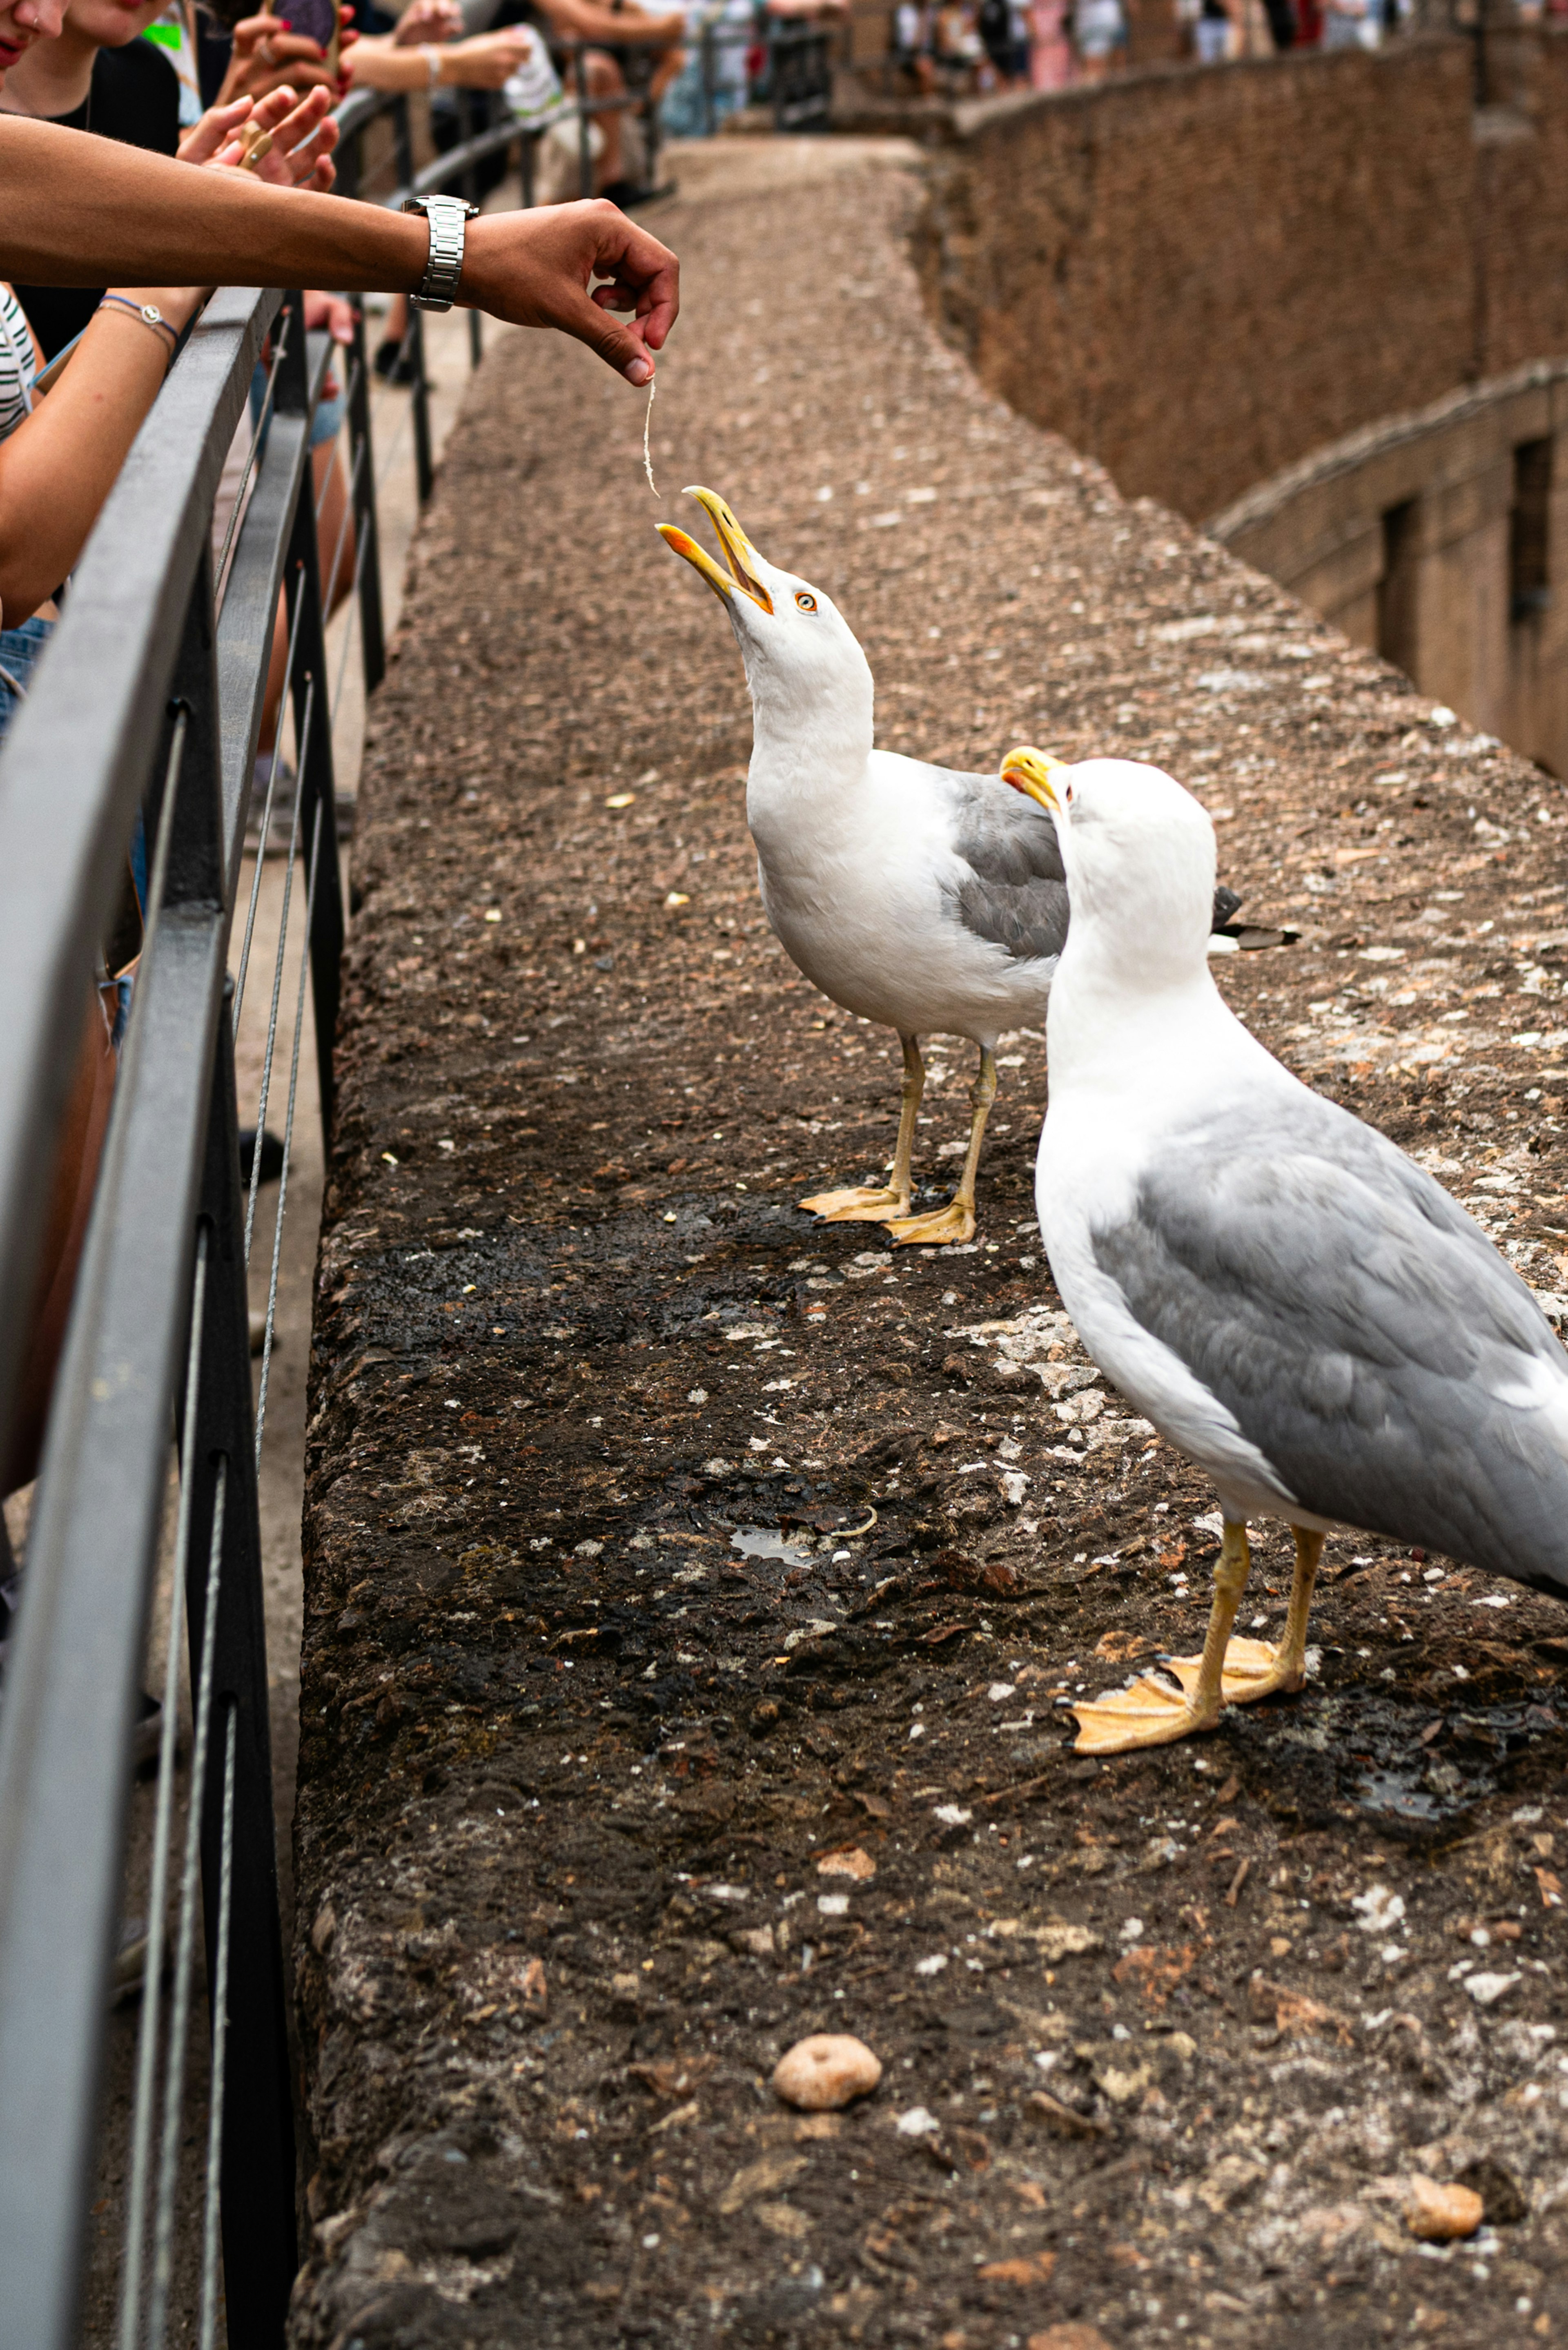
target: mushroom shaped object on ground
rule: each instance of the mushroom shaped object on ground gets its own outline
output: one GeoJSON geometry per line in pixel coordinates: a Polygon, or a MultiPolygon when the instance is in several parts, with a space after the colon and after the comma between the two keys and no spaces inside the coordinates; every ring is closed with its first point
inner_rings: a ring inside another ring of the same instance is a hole
{"type": "Polygon", "coordinates": [[[1411,2234],[1421,2241],[1444,2241],[1469,2237],[1480,2226],[1483,2216],[1483,2199],[1471,2189],[1455,2184],[1442,2185],[1422,2175],[1415,2175],[1405,2181],[1404,2211],[1405,2225],[1411,2234]]]}
{"type": "Polygon", "coordinates": [[[773,2087],[784,2101],[799,2108],[815,2111],[837,2109],[875,2090],[882,2074],[882,2064],[861,2040],[846,2034],[814,2034],[794,2044],[779,2061],[773,2076],[773,2087]]]}

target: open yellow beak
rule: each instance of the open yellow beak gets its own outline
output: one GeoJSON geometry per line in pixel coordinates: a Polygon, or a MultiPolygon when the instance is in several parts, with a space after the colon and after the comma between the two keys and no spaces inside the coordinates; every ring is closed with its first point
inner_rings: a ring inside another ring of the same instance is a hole
{"type": "Polygon", "coordinates": [[[724,572],[702,546],[675,525],[661,522],[655,526],[669,546],[691,564],[722,598],[742,593],[770,616],[774,612],[772,598],[760,575],[757,554],[725,500],[705,487],[692,485],[685,492],[697,499],[712,520],[729,570],[724,572]]]}
{"type": "Polygon", "coordinates": [[[1069,773],[1069,764],[1031,746],[1021,746],[1010,752],[1002,763],[1001,779],[1052,813],[1061,813],[1063,803],[1054,785],[1054,778],[1069,773]]]}

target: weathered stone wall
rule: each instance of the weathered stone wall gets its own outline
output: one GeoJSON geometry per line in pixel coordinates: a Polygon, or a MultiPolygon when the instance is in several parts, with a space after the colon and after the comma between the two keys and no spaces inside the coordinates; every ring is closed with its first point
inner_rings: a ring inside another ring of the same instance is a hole
{"type": "Polygon", "coordinates": [[[1106,464],[1125,494],[1150,494],[1199,518],[1324,443],[1480,378],[1568,348],[1568,224],[1554,192],[1568,182],[1568,38],[1551,33],[1516,52],[1508,105],[1474,114],[1474,54],[1466,40],[1428,36],[1379,52],[1289,57],[1212,71],[1176,68],[1084,89],[960,109],[936,175],[921,262],[929,296],[989,387],[1106,464]]]}
{"type": "Polygon", "coordinates": [[[1568,182],[1568,37],[1558,32],[1521,35],[1496,93],[1511,102],[1489,106],[1476,120],[1474,219],[1477,344],[1474,371],[1479,377],[1502,372],[1538,357],[1568,352],[1568,225],[1563,200],[1568,182]]]}
{"type": "MultiPolygon", "coordinates": [[[[1103,1765],[1067,1751],[1059,1706],[1202,1629],[1213,1494],[1085,1362],[1042,1263],[1030,1178],[1047,1075],[1037,1035],[1006,1043],[971,1249],[894,1253],[878,1227],[813,1225],[798,1199],[883,1165],[898,1096],[898,1045],[815,996],[766,931],[744,822],[745,691],[723,613],[652,535],[682,480],[722,488],[766,554],[833,592],[868,652],[885,744],[979,768],[1017,740],[1158,760],[1202,795],[1249,916],[1301,931],[1296,946],[1217,962],[1226,996],[1292,1067],[1424,1156],[1541,1288],[1559,1288],[1567,1086],[1562,793],[1489,740],[1438,723],[1406,681],[1167,512],[1118,499],[1101,469],[1006,411],[928,331],[903,252],[904,181],[846,171],[837,141],[737,144],[734,181],[662,215],[687,281],[653,424],[662,507],[641,484],[641,404],[577,348],[520,335],[492,352],[447,456],[368,754],[313,1345],[296,1857],[299,2035],[313,2146],[296,2350],[605,2350],[619,2343],[784,2350],[1172,2338],[1237,2350],[1417,2339],[1507,2345],[1568,2328],[1567,2130],[1550,2069],[1568,2016],[1560,1880],[1568,1684],[1557,1605],[1359,1537],[1332,1544],[1314,1622],[1322,1674],[1298,1699],[1231,1712],[1210,1739],[1103,1765]],[[1417,2257],[1383,2182],[1477,2164],[1507,2227],[1451,2262],[1417,2257]],[[845,2115],[793,2115],[766,2085],[788,2043],[828,2027],[861,2033],[887,2067],[879,2094],[845,2115]],[[1367,1933],[1369,1886],[1402,1921],[1393,1947],[1367,1933]]],[[[962,1147],[969,1066],[935,1049],[916,1163],[932,1198],[962,1147]]],[[[1250,1627],[1281,1624],[1289,1551],[1258,1529],[1250,1627]]]]}
{"type": "Polygon", "coordinates": [[[1210,535],[1283,585],[1357,643],[1395,658],[1421,689],[1559,775],[1568,773],[1568,605],[1550,584],[1568,577],[1568,362],[1539,362],[1334,442],[1238,501],[1209,525],[1210,535]],[[1537,565],[1521,565],[1516,539],[1535,529],[1537,565]],[[1532,473],[1531,453],[1550,450],[1549,458],[1532,473]]]}

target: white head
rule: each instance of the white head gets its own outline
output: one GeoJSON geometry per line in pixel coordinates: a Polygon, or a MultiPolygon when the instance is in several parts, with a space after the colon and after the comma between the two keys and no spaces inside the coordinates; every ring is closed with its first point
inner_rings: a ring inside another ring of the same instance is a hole
{"type": "Polygon", "coordinates": [[[1002,779],[1046,808],[1055,820],[1072,906],[1067,953],[1080,962],[1090,956],[1106,977],[1125,978],[1141,993],[1205,972],[1214,903],[1216,852],[1212,821],[1196,799],[1172,777],[1151,764],[1101,758],[1071,765],[1027,746],[1011,752],[1001,766],[1002,779]]]}
{"type": "Polygon", "coordinates": [[[873,680],[865,655],[846,621],[823,589],[762,559],[723,499],[703,487],[689,491],[710,515],[729,569],[722,569],[700,545],[671,523],[655,525],[668,545],[690,562],[725,604],[742,652],[760,742],[772,738],[796,750],[805,746],[864,759],[873,743],[873,680]]]}

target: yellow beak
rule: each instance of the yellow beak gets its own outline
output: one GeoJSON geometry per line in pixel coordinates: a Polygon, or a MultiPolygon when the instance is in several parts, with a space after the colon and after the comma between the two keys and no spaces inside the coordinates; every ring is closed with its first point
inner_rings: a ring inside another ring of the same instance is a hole
{"type": "Polygon", "coordinates": [[[675,552],[686,558],[722,598],[742,593],[769,616],[774,611],[772,598],[760,575],[757,554],[725,500],[702,486],[691,486],[686,494],[693,495],[711,516],[729,568],[722,571],[705,549],[674,524],[656,524],[659,533],[675,552]]]}
{"type": "Polygon", "coordinates": [[[1001,779],[1052,813],[1061,813],[1062,804],[1052,779],[1069,773],[1069,764],[1031,746],[1021,746],[1010,752],[1002,763],[1001,779]]]}

